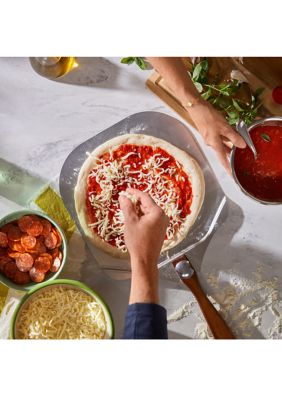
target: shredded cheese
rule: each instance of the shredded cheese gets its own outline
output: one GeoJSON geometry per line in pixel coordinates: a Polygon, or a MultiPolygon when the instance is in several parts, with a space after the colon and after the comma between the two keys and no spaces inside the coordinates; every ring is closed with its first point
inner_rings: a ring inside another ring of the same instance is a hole
{"type": "Polygon", "coordinates": [[[32,297],[20,312],[17,322],[17,338],[22,339],[103,339],[105,335],[107,326],[105,316],[101,305],[92,297],[88,294],[82,291],[61,286],[54,286],[33,295],[32,297]]]}
{"type": "Polygon", "coordinates": [[[127,193],[126,191],[122,191],[118,194],[126,197],[130,200],[131,200],[132,203],[135,204],[137,203],[137,200],[135,196],[130,194],[131,193],[127,193]]]}
{"type": "Polygon", "coordinates": [[[140,153],[130,152],[119,159],[113,159],[111,152],[109,159],[99,158],[96,160],[96,164],[91,171],[88,179],[94,178],[99,185],[101,190],[98,192],[90,192],[88,198],[95,215],[96,221],[89,224],[89,227],[94,229],[105,242],[114,241],[117,248],[124,252],[127,250],[124,241],[124,221],[122,213],[119,207],[118,197],[119,193],[124,194],[124,184],[129,188],[138,188],[142,185],[142,190],[149,193],[157,205],[161,207],[170,220],[166,235],[165,246],[167,241],[173,239],[177,232],[181,232],[186,218],[181,218],[182,209],[178,205],[178,194],[170,177],[174,177],[177,182],[181,178],[185,180],[181,175],[182,167],[176,160],[175,165],[171,165],[167,168],[162,168],[169,159],[163,156],[159,153],[155,153],[143,162],[139,163],[137,168],[136,163],[132,163],[134,170],[128,162],[128,160],[131,156],[141,158],[140,153]]]}

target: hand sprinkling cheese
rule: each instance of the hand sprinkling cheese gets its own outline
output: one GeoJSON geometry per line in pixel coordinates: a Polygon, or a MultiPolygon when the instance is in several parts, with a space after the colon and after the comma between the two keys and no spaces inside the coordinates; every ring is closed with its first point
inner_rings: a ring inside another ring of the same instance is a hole
{"type": "Polygon", "coordinates": [[[121,191],[119,194],[120,196],[124,196],[128,198],[130,200],[131,200],[132,203],[135,204],[137,203],[137,199],[134,194],[131,194],[125,191],[121,191]]]}

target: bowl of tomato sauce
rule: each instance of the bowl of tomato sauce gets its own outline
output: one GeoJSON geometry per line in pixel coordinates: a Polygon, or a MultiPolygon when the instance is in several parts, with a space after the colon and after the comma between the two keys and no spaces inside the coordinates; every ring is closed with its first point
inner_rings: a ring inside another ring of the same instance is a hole
{"type": "Polygon", "coordinates": [[[233,147],[230,160],[231,164],[232,172],[235,181],[246,195],[263,204],[282,204],[282,117],[269,117],[255,122],[247,128],[258,153],[256,160],[249,146],[243,149],[233,147]]]}

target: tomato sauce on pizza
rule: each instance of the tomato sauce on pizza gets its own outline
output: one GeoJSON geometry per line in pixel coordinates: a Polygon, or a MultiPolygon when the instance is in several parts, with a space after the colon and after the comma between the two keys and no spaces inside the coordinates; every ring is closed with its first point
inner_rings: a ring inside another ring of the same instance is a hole
{"type": "Polygon", "coordinates": [[[170,241],[181,228],[186,218],[191,212],[191,205],[193,198],[192,186],[188,176],[178,161],[162,148],[145,145],[122,144],[113,151],[109,151],[96,158],[96,164],[92,169],[88,176],[86,196],[86,205],[88,216],[89,226],[98,236],[111,245],[125,252],[123,216],[118,203],[119,193],[130,187],[149,193],[157,204],[162,208],[170,220],[165,239],[170,241]]]}

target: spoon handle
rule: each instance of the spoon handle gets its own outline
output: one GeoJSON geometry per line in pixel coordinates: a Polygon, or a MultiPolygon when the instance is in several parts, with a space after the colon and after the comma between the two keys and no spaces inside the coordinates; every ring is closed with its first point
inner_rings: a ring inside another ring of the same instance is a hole
{"type": "Polygon", "coordinates": [[[255,158],[257,158],[257,152],[247,127],[243,120],[241,120],[237,123],[236,128],[236,130],[245,141],[246,143],[252,151],[254,155],[255,158]]]}

